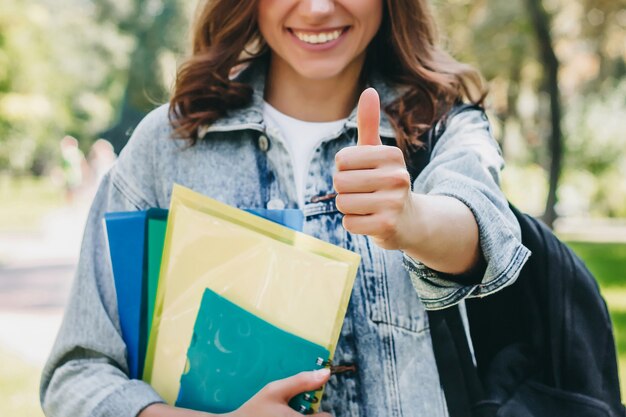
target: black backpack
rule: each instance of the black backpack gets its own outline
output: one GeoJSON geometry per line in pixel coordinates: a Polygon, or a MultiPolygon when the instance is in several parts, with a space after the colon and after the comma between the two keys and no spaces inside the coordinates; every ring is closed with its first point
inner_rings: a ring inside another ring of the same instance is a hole
{"type": "MultiPolygon", "coordinates": [[[[510,206],[521,227],[522,243],[533,252],[515,283],[485,298],[468,298],[465,303],[475,361],[474,363],[458,306],[428,313],[435,356],[449,412],[451,417],[625,417],[626,411],[621,402],[615,346],[610,317],[596,281],[583,262],[542,223],[510,206]]],[[[426,160],[449,119],[460,112],[477,107],[469,105],[457,105],[427,134],[426,160]]]]}

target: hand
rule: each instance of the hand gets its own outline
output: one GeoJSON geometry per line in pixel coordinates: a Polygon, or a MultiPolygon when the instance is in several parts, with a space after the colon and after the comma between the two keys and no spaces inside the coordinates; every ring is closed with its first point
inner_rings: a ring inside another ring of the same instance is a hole
{"type": "Polygon", "coordinates": [[[342,149],[335,156],[337,171],[334,177],[334,187],[337,194],[336,201],[337,209],[344,214],[343,223],[344,228],[352,233],[368,235],[372,237],[377,245],[385,249],[404,249],[409,243],[409,234],[408,227],[415,214],[416,206],[411,189],[410,175],[407,170],[403,154],[399,147],[382,145],[378,131],[380,115],[380,104],[377,92],[372,88],[368,88],[361,95],[358,105],[357,121],[358,127],[358,145],[342,149]]]}
{"type": "MultiPolygon", "coordinates": [[[[288,406],[288,402],[295,396],[304,392],[319,390],[328,380],[330,375],[328,368],[316,371],[308,372],[302,372],[294,376],[273,382],[267,385],[253,397],[235,411],[226,415],[229,417],[301,417],[302,415],[288,406]]],[[[327,413],[318,413],[314,416],[325,417],[332,417],[327,413]]]]}
{"type": "MultiPolygon", "coordinates": [[[[303,372],[291,377],[269,383],[253,397],[236,410],[230,413],[219,415],[227,417],[301,417],[302,415],[288,406],[288,402],[297,395],[306,392],[317,390],[328,381],[330,374],[328,368],[317,371],[303,372]]],[[[209,417],[217,415],[187,409],[177,408],[164,404],[159,403],[148,406],[137,417],[209,417]]],[[[318,413],[314,416],[323,417],[333,417],[327,413],[318,413]]]]}

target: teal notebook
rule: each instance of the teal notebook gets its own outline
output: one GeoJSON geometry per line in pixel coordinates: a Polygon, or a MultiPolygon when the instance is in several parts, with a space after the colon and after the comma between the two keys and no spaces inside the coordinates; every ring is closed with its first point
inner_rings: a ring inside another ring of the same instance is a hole
{"type": "MultiPolygon", "coordinates": [[[[238,306],[207,288],[204,292],[187,355],[187,363],[180,381],[180,388],[176,406],[212,413],[227,413],[237,409],[270,382],[291,376],[303,371],[310,371],[322,368],[330,355],[327,349],[280,329],[238,306]]],[[[311,407],[310,399],[314,398],[314,392],[300,394],[290,401],[290,407],[305,414],[311,407]]]]}

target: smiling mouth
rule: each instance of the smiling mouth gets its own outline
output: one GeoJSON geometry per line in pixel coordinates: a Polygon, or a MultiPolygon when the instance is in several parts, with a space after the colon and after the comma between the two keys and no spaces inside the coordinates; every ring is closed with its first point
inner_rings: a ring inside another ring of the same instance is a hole
{"type": "Polygon", "coordinates": [[[342,28],[330,30],[320,31],[307,31],[289,28],[288,31],[290,32],[300,40],[306,43],[313,45],[324,44],[333,41],[337,39],[350,28],[347,26],[342,28]]]}

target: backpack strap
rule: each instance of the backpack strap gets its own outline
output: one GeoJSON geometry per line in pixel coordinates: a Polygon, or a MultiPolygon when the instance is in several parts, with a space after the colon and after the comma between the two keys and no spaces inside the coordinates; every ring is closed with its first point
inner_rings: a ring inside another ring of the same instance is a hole
{"type": "Polygon", "coordinates": [[[458,305],[444,310],[428,311],[430,330],[434,353],[439,375],[440,383],[444,392],[447,406],[450,417],[477,417],[472,408],[483,398],[482,385],[478,377],[477,371],[474,365],[460,311],[458,305]]]}

